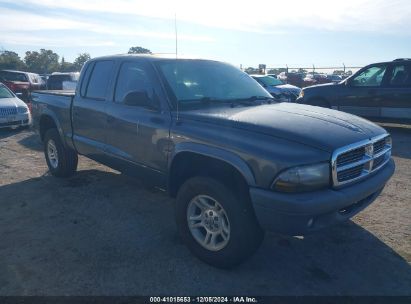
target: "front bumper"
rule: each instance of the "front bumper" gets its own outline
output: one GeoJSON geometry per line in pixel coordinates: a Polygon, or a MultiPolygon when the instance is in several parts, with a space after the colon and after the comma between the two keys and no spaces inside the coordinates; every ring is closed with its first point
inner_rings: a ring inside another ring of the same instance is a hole
{"type": "Polygon", "coordinates": [[[256,188],[250,188],[250,194],[255,213],[261,227],[265,230],[288,235],[304,235],[332,225],[350,218],[371,204],[382,191],[386,183],[393,174],[395,169],[395,162],[391,159],[386,165],[370,177],[355,184],[339,189],[329,189],[311,192],[299,193],[282,193],[256,188]]]}
{"type": "Polygon", "coordinates": [[[31,115],[28,113],[24,114],[18,114],[11,117],[0,117],[0,128],[18,127],[22,127],[31,125],[32,122],[31,115]]]}

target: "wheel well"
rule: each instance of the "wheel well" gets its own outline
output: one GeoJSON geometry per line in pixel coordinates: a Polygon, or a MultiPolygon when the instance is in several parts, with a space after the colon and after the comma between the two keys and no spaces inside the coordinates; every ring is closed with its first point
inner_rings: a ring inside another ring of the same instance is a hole
{"type": "Polygon", "coordinates": [[[54,121],[51,117],[47,115],[43,115],[40,120],[39,125],[39,129],[40,135],[42,142],[44,139],[45,134],[49,129],[56,128],[57,130],[57,127],[54,121]]]}
{"type": "Polygon", "coordinates": [[[234,190],[236,194],[241,193],[248,196],[248,185],[242,174],[232,165],[224,161],[211,157],[191,152],[181,152],[174,158],[169,172],[168,185],[168,190],[171,196],[175,197],[179,189],[184,182],[190,178],[196,176],[205,176],[215,178],[227,186],[234,190]]]}

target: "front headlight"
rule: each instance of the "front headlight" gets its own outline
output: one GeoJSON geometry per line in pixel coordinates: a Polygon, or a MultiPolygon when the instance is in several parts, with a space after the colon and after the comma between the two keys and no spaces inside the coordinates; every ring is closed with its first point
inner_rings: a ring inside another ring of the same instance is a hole
{"type": "Polygon", "coordinates": [[[18,108],[18,113],[20,114],[24,114],[28,113],[29,109],[28,111],[28,107],[20,106],[18,108]]]}
{"type": "Polygon", "coordinates": [[[294,167],[282,172],[278,176],[274,181],[271,188],[276,191],[289,192],[297,192],[310,191],[328,187],[330,183],[330,167],[329,163],[321,163],[319,164],[311,165],[294,167]]]}
{"type": "Polygon", "coordinates": [[[304,90],[301,90],[299,94],[298,98],[303,98],[304,96],[304,90]]]}

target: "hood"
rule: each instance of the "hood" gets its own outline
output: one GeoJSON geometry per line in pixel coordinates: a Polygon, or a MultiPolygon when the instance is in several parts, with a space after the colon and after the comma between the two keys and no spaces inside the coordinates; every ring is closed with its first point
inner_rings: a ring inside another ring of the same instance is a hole
{"type": "Polygon", "coordinates": [[[359,117],[339,111],[312,106],[289,103],[279,103],[277,104],[248,107],[222,108],[218,107],[206,110],[194,110],[181,112],[181,118],[200,120],[215,124],[231,127],[264,134],[275,137],[304,144],[319,149],[326,151],[331,152],[340,147],[382,134],[387,132],[384,129],[369,121],[359,117]]]}
{"type": "Polygon", "coordinates": [[[27,106],[24,102],[17,98],[13,97],[14,98],[0,98],[0,108],[5,107],[10,107],[27,106]]]}

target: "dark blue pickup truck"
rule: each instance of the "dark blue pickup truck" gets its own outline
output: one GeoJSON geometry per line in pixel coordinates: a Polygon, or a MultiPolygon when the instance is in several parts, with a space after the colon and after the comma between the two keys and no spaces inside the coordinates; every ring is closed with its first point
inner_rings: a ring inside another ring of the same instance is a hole
{"type": "Polygon", "coordinates": [[[57,177],[68,177],[77,170],[78,153],[166,190],[176,201],[176,222],[183,240],[194,254],[204,261],[218,267],[231,267],[243,261],[259,247],[265,230],[290,235],[303,235],[348,219],[372,203],[382,190],[394,171],[394,163],[391,157],[391,138],[384,129],[362,118],[330,109],[289,103],[276,103],[267,91],[250,77],[233,66],[215,61],[191,59],[170,59],[153,56],[120,55],[93,59],[87,62],[82,71],[76,92],[54,91],[33,93],[33,117],[44,145],[45,156],[50,172],[57,177]]]}

